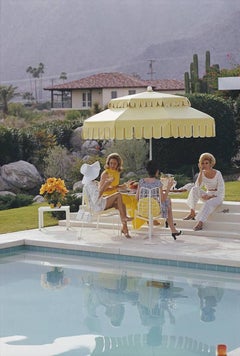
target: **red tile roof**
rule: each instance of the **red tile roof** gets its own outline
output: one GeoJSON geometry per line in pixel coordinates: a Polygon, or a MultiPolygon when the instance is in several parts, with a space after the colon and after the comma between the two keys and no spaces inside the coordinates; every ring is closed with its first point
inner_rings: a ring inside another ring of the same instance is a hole
{"type": "Polygon", "coordinates": [[[128,87],[133,88],[140,87],[147,88],[146,81],[138,79],[133,76],[121,73],[113,72],[115,73],[101,73],[97,74],[71,82],[60,84],[49,87],[44,88],[45,90],[60,89],[58,90],[75,89],[81,89],[104,88],[123,88],[128,87]]]}
{"type": "Polygon", "coordinates": [[[178,80],[170,79],[160,79],[158,80],[147,80],[145,81],[147,85],[148,86],[152,86],[152,87],[155,91],[159,91],[164,90],[164,91],[171,90],[185,90],[185,87],[183,82],[178,80]]]}
{"type": "Polygon", "coordinates": [[[153,90],[159,91],[176,90],[184,90],[184,84],[182,81],[171,79],[145,80],[137,79],[136,77],[126,74],[115,72],[111,73],[101,73],[93,75],[88,77],[73,81],[44,88],[46,90],[69,90],[73,89],[112,88],[132,88],[141,87],[145,89],[149,86],[152,86],[153,90]]]}

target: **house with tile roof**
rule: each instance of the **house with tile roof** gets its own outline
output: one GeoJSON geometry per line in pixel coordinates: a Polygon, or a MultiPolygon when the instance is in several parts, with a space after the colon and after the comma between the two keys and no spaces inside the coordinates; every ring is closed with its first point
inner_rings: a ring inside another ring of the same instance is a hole
{"type": "Polygon", "coordinates": [[[101,73],[77,80],[43,88],[51,92],[51,108],[56,109],[92,110],[96,103],[101,109],[105,108],[111,99],[128,95],[136,94],[145,91],[150,84],[154,90],[169,93],[178,94],[184,94],[184,83],[176,80],[142,80],[127,74],[114,72],[112,73],[101,73]]]}

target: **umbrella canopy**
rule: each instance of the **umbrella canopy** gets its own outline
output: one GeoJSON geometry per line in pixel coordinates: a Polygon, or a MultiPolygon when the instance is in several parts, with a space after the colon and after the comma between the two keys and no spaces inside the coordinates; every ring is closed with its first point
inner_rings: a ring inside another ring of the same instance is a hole
{"type": "MultiPolygon", "coordinates": [[[[117,98],[110,101],[108,105],[108,109],[97,114],[85,120],[83,126],[83,139],[130,139],[134,138],[139,139],[154,139],[165,138],[214,137],[215,135],[215,122],[212,117],[202,112],[191,107],[191,103],[186,97],[155,92],[149,87],[147,91],[142,93],[117,98]]],[[[150,159],[152,159],[152,148],[150,143],[150,159]]]]}

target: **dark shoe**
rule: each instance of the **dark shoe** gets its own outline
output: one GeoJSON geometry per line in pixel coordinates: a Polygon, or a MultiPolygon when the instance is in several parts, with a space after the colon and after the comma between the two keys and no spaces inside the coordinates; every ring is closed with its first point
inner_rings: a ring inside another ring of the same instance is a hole
{"type": "Polygon", "coordinates": [[[182,231],[180,231],[176,233],[172,233],[172,238],[173,236],[174,240],[176,240],[176,236],[180,236],[182,233],[182,231]]]}

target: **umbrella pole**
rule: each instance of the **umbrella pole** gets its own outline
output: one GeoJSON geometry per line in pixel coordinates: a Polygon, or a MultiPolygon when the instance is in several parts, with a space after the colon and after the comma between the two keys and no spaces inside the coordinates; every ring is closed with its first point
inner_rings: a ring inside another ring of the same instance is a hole
{"type": "Polygon", "coordinates": [[[149,160],[152,160],[152,138],[150,138],[149,143],[149,160]]]}

